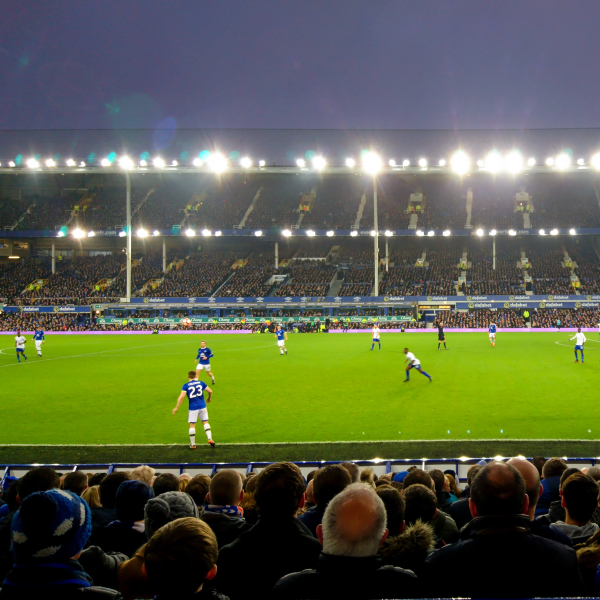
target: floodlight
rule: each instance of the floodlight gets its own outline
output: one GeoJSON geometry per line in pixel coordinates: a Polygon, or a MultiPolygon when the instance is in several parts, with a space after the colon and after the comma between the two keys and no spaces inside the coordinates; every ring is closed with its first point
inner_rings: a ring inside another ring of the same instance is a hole
{"type": "Polygon", "coordinates": [[[300,158],[296,160],[296,164],[299,168],[303,168],[306,166],[306,162],[304,159],[300,158]]]}
{"type": "Polygon", "coordinates": [[[548,157],[545,162],[546,166],[553,166],[555,162],[553,157],[548,157]]]}
{"type": "Polygon", "coordinates": [[[389,166],[391,167],[395,167],[396,165],[396,163],[394,159],[390,159],[388,162],[389,166]]]}
{"type": "Polygon", "coordinates": [[[388,237],[389,237],[393,236],[393,232],[389,230],[386,230],[385,232],[385,236],[388,237]]]}
{"type": "Polygon", "coordinates": [[[15,167],[15,162],[13,161],[9,161],[9,167],[15,167]]]}
{"type": "Polygon", "coordinates": [[[559,233],[558,229],[555,228],[550,231],[550,235],[558,235],[559,233]]]}
{"type": "Polygon", "coordinates": [[[191,237],[195,236],[195,232],[193,229],[189,228],[185,231],[185,235],[189,237],[191,237]]]}
{"type": "Polygon", "coordinates": [[[262,230],[256,230],[254,233],[255,236],[259,237],[263,235],[263,234],[262,230]]]}
{"type": "Polygon", "coordinates": [[[539,231],[539,235],[543,235],[542,236],[546,235],[546,233],[544,229],[540,229],[539,231]]]}
{"type": "Polygon", "coordinates": [[[119,237],[125,237],[127,235],[125,231],[120,231],[119,233],[119,237]]]}
{"type": "Polygon", "coordinates": [[[573,228],[572,227],[569,231],[569,234],[572,235],[576,235],[576,230],[573,228]]]}
{"type": "Polygon", "coordinates": [[[485,165],[488,170],[493,173],[496,173],[500,171],[502,167],[502,158],[497,151],[491,151],[487,156],[485,160],[485,165]]]}
{"type": "Polygon", "coordinates": [[[495,236],[497,233],[498,232],[494,229],[493,229],[488,233],[492,236],[495,236]]]}
{"type": "Polygon", "coordinates": [[[50,167],[55,167],[56,165],[55,161],[53,159],[49,159],[45,161],[46,167],[52,168],[50,167]]]}
{"type": "Polygon", "coordinates": [[[440,159],[439,164],[440,167],[442,167],[446,165],[446,160],[444,159],[440,159]]]}
{"type": "Polygon", "coordinates": [[[144,238],[148,236],[148,231],[145,229],[141,228],[137,230],[137,236],[141,238],[144,238]]]}
{"type": "Polygon", "coordinates": [[[95,232],[93,231],[89,231],[87,235],[88,235],[88,238],[95,237],[95,232]]]}
{"type": "Polygon", "coordinates": [[[483,237],[484,233],[483,229],[480,228],[476,230],[476,234],[481,237],[482,235],[483,237]]]}
{"type": "Polygon", "coordinates": [[[208,237],[212,235],[212,232],[208,229],[203,229],[202,232],[202,234],[204,237],[208,237]]]}
{"type": "Polygon", "coordinates": [[[61,238],[65,235],[63,231],[62,230],[57,233],[57,237],[61,238]]]}
{"type": "Polygon", "coordinates": [[[530,157],[527,162],[527,164],[530,168],[531,167],[535,166],[536,162],[536,160],[534,157],[530,157]]]}
{"type": "Polygon", "coordinates": [[[333,237],[335,234],[336,233],[332,230],[330,230],[326,232],[327,237],[333,237]]]}
{"type": "Polygon", "coordinates": [[[427,233],[428,237],[432,237],[435,236],[435,232],[432,230],[431,230],[427,233]]]}
{"type": "Polygon", "coordinates": [[[418,162],[419,167],[424,168],[426,168],[428,164],[427,159],[425,158],[420,158],[418,162]]]}
{"type": "Polygon", "coordinates": [[[178,162],[175,160],[173,160],[171,164],[171,166],[176,167],[174,166],[178,166],[178,162]]]}
{"type": "Polygon", "coordinates": [[[376,235],[376,231],[375,230],[371,230],[370,235],[374,237],[376,235]]]}
{"type": "Polygon", "coordinates": [[[143,159],[139,162],[140,167],[146,167],[147,165],[147,161],[143,159]]]}
{"type": "Polygon", "coordinates": [[[420,230],[417,230],[416,233],[417,236],[422,237],[424,236],[424,232],[420,230]]]}
{"type": "Polygon", "coordinates": [[[510,229],[508,233],[509,233],[510,236],[516,236],[516,231],[514,229],[510,229]]]}
{"type": "Polygon", "coordinates": [[[198,157],[195,157],[192,162],[193,166],[197,167],[201,167],[203,164],[202,160],[198,157]]]}
{"type": "Polygon", "coordinates": [[[107,158],[103,158],[101,161],[101,166],[104,167],[109,167],[111,164],[110,160],[107,158]]]}
{"type": "Polygon", "coordinates": [[[133,166],[133,161],[128,156],[124,156],[119,159],[119,166],[124,169],[132,169],[134,165],[133,166]]]}
{"type": "Polygon", "coordinates": [[[579,158],[577,161],[577,164],[580,166],[584,166],[585,164],[585,160],[583,158],[579,158]]]}
{"type": "Polygon", "coordinates": [[[406,167],[410,166],[410,161],[408,159],[404,159],[406,160],[403,160],[402,166],[406,168],[406,167]]]}
{"type": "Polygon", "coordinates": [[[311,230],[307,230],[306,233],[306,235],[310,237],[314,237],[315,235],[315,231],[311,230]]]}
{"type": "Polygon", "coordinates": [[[264,160],[260,160],[259,163],[259,167],[264,167],[266,165],[266,161],[264,160]]]}
{"type": "Polygon", "coordinates": [[[483,160],[479,159],[476,163],[479,168],[483,168],[485,166],[485,162],[483,160]]]}
{"type": "Polygon", "coordinates": [[[317,156],[312,159],[313,168],[317,170],[321,170],[326,167],[326,162],[324,158],[321,156],[317,156]]]}
{"type": "Polygon", "coordinates": [[[84,231],[78,228],[77,228],[72,231],[74,237],[79,239],[84,237],[85,233],[84,231]]]}
{"type": "Polygon", "coordinates": [[[523,160],[521,155],[517,150],[513,150],[506,156],[505,161],[505,166],[508,171],[512,173],[516,173],[522,170],[523,166],[523,160]]]}
{"type": "Polygon", "coordinates": [[[352,238],[353,237],[355,237],[359,234],[358,233],[356,230],[352,230],[350,234],[352,238]]]}
{"type": "Polygon", "coordinates": [[[600,170],[600,153],[596,153],[593,157],[592,156],[591,163],[595,170],[600,170]]]}
{"type": "Polygon", "coordinates": [[[462,151],[457,151],[453,156],[451,162],[451,166],[454,171],[460,175],[464,174],[469,170],[470,161],[467,155],[462,151]]]}
{"type": "Polygon", "coordinates": [[[215,230],[215,236],[218,237],[222,236],[222,232],[221,230],[217,230],[216,232],[215,230]]]}
{"type": "Polygon", "coordinates": [[[152,235],[154,236],[152,237],[159,237],[161,235],[159,230],[154,230],[152,235]]]}
{"type": "Polygon", "coordinates": [[[449,230],[444,230],[443,232],[443,236],[445,237],[449,237],[451,235],[451,231],[449,230]]]}
{"type": "Polygon", "coordinates": [[[285,237],[290,237],[292,234],[290,230],[288,229],[286,229],[282,231],[282,235],[285,237]]]}
{"type": "Polygon", "coordinates": [[[165,164],[165,162],[162,158],[158,157],[155,157],[153,161],[153,166],[157,168],[164,168],[165,164]]]}
{"type": "Polygon", "coordinates": [[[82,168],[86,166],[86,163],[83,161],[81,161],[79,165],[79,167],[83,167],[82,168]]]}
{"type": "Polygon", "coordinates": [[[66,162],[66,164],[68,167],[72,167],[76,166],[76,162],[72,159],[68,159],[66,162]]]}
{"type": "Polygon", "coordinates": [[[243,157],[240,161],[240,165],[244,168],[249,168],[252,166],[252,162],[250,158],[248,157],[243,157]]]}
{"type": "Polygon", "coordinates": [[[352,158],[346,158],[345,163],[347,167],[352,168],[356,165],[355,160],[352,158]]]}
{"type": "Polygon", "coordinates": [[[377,174],[381,169],[382,164],[379,156],[375,153],[370,151],[363,154],[362,158],[364,170],[373,175],[377,174]]]}
{"type": "Polygon", "coordinates": [[[27,161],[27,166],[32,169],[38,168],[39,166],[39,165],[38,161],[33,158],[32,158],[27,161]]]}
{"type": "Polygon", "coordinates": [[[556,159],[556,167],[559,169],[565,169],[569,167],[570,165],[571,160],[569,155],[565,153],[561,153],[556,159]]]}

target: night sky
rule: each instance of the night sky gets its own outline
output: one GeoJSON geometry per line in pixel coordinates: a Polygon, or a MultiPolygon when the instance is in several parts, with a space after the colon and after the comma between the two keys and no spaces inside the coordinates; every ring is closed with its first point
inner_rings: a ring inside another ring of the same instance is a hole
{"type": "Polygon", "coordinates": [[[404,1],[372,0],[357,2],[350,0],[226,0],[24,1],[4,0],[0,20],[0,129],[245,128],[484,129],[600,127],[600,0],[420,0],[404,1]]]}

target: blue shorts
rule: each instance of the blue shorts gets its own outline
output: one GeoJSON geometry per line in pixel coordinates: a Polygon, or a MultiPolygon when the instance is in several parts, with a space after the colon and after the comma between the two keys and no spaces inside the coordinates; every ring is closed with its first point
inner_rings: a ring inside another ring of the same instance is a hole
{"type": "Polygon", "coordinates": [[[371,340],[375,343],[379,343],[380,342],[380,338],[373,338],[373,340],[371,340]]]}
{"type": "Polygon", "coordinates": [[[17,348],[16,351],[17,353],[21,352],[19,353],[24,353],[24,349],[21,349],[17,348]]]}
{"type": "Polygon", "coordinates": [[[576,345],[575,347],[575,351],[578,351],[579,350],[583,352],[584,348],[582,345],[576,345]]]}

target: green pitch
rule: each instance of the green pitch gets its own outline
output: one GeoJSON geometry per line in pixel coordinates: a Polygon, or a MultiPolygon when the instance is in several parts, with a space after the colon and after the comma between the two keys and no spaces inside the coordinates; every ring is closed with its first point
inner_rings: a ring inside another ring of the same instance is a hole
{"type": "MultiPolygon", "coordinates": [[[[571,439],[599,439],[600,405],[596,396],[600,374],[600,343],[589,333],[585,364],[575,364],[569,333],[498,333],[496,347],[490,348],[486,333],[447,333],[448,351],[437,351],[437,332],[413,334],[382,333],[382,350],[370,351],[370,334],[333,334],[289,335],[289,355],[281,357],[273,335],[100,335],[47,336],[43,359],[38,359],[29,335],[27,345],[28,363],[16,364],[13,336],[0,336],[0,439],[2,444],[188,444],[187,402],[176,416],[170,414],[189,369],[194,369],[199,340],[205,338],[215,355],[211,365],[217,380],[209,413],[214,439],[219,443],[297,442],[390,440],[571,439]],[[434,379],[432,383],[413,369],[410,383],[405,383],[403,346],[408,345],[434,379]]],[[[204,444],[203,430],[197,430],[197,442],[204,444]]]]}

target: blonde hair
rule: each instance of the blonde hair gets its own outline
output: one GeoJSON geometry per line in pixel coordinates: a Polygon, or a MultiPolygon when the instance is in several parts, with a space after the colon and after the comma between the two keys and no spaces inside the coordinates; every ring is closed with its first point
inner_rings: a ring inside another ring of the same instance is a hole
{"type": "Polygon", "coordinates": [[[152,487],[153,479],[155,474],[155,470],[151,467],[146,465],[142,465],[132,470],[129,477],[133,480],[137,480],[146,484],[152,487]]]}
{"type": "Polygon", "coordinates": [[[457,485],[453,475],[449,474],[445,474],[446,481],[447,481],[451,490],[455,495],[455,496],[459,497],[462,495],[462,491],[457,485]]]}
{"type": "Polygon", "coordinates": [[[375,490],[375,476],[374,471],[368,467],[363,469],[360,473],[360,482],[369,486],[375,490]]]}
{"type": "Polygon", "coordinates": [[[184,479],[180,479],[179,482],[179,491],[181,492],[185,492],[190,480],[186,478],[184,479]]]}
{"type": "Polygon", "coordinates": [[[90,508],[98,508],[102,507],[100,499],[99,489],[99,485],[95,485],[84,490],[82,494],[81,493],[81,498],[87,503],[90,508]]]}

